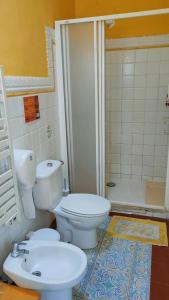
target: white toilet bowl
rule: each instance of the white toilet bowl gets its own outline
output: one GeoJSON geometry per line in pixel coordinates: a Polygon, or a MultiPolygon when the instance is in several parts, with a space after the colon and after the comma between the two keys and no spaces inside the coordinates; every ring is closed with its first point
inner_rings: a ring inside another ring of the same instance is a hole
{"type": "Polygon", "coordinates": [[[57,220],[57,230],[59,231],[62,241],[69,242],[83,249],[88,249],[96,247],[97,243],[97,237],[96,230],[99,225],[104,222],[105,217],[108,215],[110,208],[110,203],[105,199],[101,197],[96,195],[86,194],[71,194],[66,197],[62,199],[58,206],[53,210],[57,220]]]}

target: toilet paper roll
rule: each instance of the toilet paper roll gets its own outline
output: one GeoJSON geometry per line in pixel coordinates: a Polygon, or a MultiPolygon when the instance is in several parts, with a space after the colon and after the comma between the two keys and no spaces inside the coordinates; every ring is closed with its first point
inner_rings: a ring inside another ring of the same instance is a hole
{"type": "Polygon", "coordinates": [[[24,213],[26,217],[26,218],[31,219],[35,219],[36,215],[36,212],[34,203],[32,195],[32,189],[24,189],[22,186],[22,201],[24,213]]]}

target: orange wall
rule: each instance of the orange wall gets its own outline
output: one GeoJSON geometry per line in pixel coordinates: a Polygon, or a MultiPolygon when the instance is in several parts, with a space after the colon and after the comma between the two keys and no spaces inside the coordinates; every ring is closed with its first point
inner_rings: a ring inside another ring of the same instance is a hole
{"type": "Polygon", "coordinates": [[[46,76],[47,76],[47,66],[45,36],[45,26],[54,27],[54,21],[58,19],[65,19],[74,17],[74,0],[0,0],[0,65],[4,66],[5,75],[46,76]]]}
{"type": "MultiPolygon", "coordinates": [[[[79,0],[75,0],[75,14],[77,18],[102,15],[108,15],[112,14],[130,12],[146,10],[158,9],[165,8],[169,8],[169,0],[140,0],[142,1],[134,0],[84,0],[86,1],[79,0]]],[[[131,19],[120,21],[122,20],[116,21],[116,26],[112,29],[106,30],[106,34],[108,38],[115,37],[113,38],[124,37],[139,36],[159,34],[164,34],[169,33],[169,15],[163,15],[165,16],[147,17],[136,19],[131,19]]]]}

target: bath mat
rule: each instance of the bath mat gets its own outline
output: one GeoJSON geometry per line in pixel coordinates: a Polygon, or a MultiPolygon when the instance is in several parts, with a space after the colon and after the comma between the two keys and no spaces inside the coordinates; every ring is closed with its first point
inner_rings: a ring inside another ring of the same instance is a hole
{"type": "Polygon", "coordinates": [[[96,248],[85,251],[88,261],[87,273],[83,280],[73,290],[73,299],[76,300],[133,300],[139,299],[144,300],[149,300],[150,290],[151,260],[152,246],[136,242],[114,238],[107,232],[107,228],[111,219],[109,216],[105,223],[101,225],[98,231],[98,244],[96,248]]]}
{"type": "Polygon", "coordinates": [[[147,244],[157,245],[162,246],[168,246],[167,230],[165,222],[159,222],[146,219],[142,219],[132,218],[120,216],[114,216],[111,221],[108,228],[108,232],[115,238],[118,238],[127,240],[131,240],[141,242],[147,244]]]}

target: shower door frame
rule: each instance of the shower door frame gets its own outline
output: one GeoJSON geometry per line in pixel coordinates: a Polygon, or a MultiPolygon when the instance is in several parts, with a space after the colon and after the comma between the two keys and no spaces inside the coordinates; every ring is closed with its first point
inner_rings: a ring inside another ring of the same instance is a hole
{"type": "MultiPolygon", "coordinates": [[[[65,189],[69,190],[69,183],[68,160],[68,154],[67,145],[68,147],[66,132],[66,125],[64,95],[63,65],[63,53],[62,49],[61,36],[61,27],[65,25],[92,22],[96,25],[97,24],[102,24],[97,27],[102,28],[99,32],[99,36],[101,35],[99,47],[95,49],[95,62],[97,62],[98,56],[98,51],[101,51],[101,58],[99,62],[101,66],[103,73],[99,75],[101,77],[95,79],[95,101],[98,101],[98,106],[96,107],[102,108],[104,112],[100,112],[101,114],[96,121],[97,135],[96,140],[99,144],[97,148],[96,155],[97,177],[97,193],[104,196],[105,194],[105,123],[105,104],[103,100],[105,100],[105,86],[104,59],[103,46],[104,32],[104,22],[109,20],[113,20],[126,19],[158,15],[169,14],[169,8],[162,9],[134,12],[92,17],[87,18],[73,19],[63,20],[55,22],[56,51],[56,78],[58,95],[59,113],[60,134],[61,150],[61,157],[64,162],[63,175],[66,181],[65,189]],[[97,92],[99,93],[100,82],[101,82],[102,86],[101,97],[100,103],[97,98],[97,92]],[[101,128],[99,131],[98,124],[98,119],[101,123],[101,128]],[[99,163],[101,163],[101,167],[98,173],[99,163]],[[101,80],[99,83],[99,78],[101,80]]],[[[165,204],[165,209],[169,210],[169,146],[168,148],[168,157],[167,170],[166,181],[165,204]]],[[[96,26],[95,28],[95,46],[97,41],[98,36],[96,36],[96,26]]],[[[154,207],[149,206],[151,210],[154,207]]],[[[98,71],[96,66],[95,72],[98,71]]],[[[149,205],[145,205],[146,209],[149,205]]],[[[97,108],[95,113],[98,113],[97,108]]]]}
{"type": "MultiPolygon", "coordinates": [[[[70,82],[69,42],[69,35],[68,28],[69,24],[66,22],[56,22],[56,27],[55,31],[56,35],[56,46],[57,44],[56,59],[57,65],[56,72],[59,107],[59,113],[61,152],[61,158],[64,162],[63,171],[63,180],[64,190],[68,192],[71,191],[71,187],[73,186],[74,170],[73,145],[73,136],[71,112],[71,97],[70,82]]],[[[104,32],[104,21],[89,20],[84,23],[91,23],[93,27],[94,64],[94,79],[95,101],[95,121],[96,143],[96,186],[97,194],[104,197],[105,195],[105,82],[104,84],[105,76],[105,62],[104,55],[105,57],[104,32]]],[[[78,22],[73,22],[77,24],[78,22]]]]}

